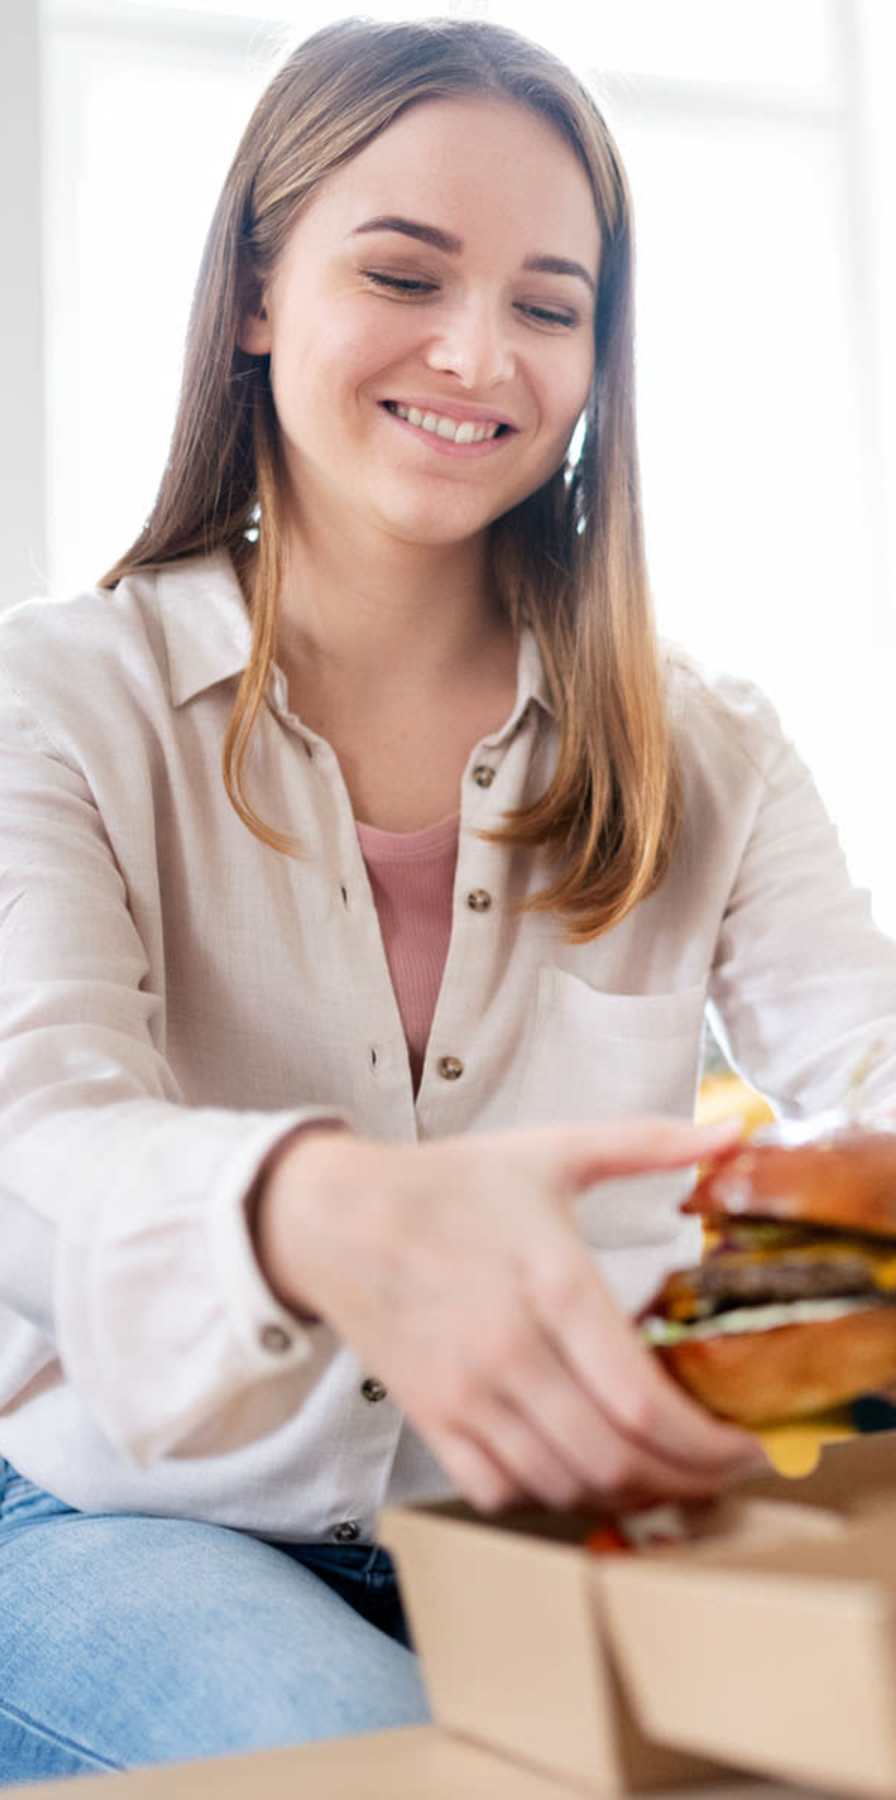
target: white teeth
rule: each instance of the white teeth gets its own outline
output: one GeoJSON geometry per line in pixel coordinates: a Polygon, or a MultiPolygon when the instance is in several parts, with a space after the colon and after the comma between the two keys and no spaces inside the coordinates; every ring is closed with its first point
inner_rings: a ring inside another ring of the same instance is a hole
{"type": "Polygon", "coordinates": [[[498,429],[497,423],[480,426],[468,421],[458,426],[456,421],[429,412],[425,414],[415,407],[408,407],[395,403],[390,403],[399,417],[406,419],[413,425],[460,444],[485,441],[494,437],[498,429]]]}

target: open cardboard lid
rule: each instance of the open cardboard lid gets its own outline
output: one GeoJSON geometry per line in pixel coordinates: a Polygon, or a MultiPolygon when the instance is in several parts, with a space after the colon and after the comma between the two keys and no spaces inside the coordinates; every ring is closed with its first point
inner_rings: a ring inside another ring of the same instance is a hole
{"type": "Polygon", "coordinates": [[[841,1518],[841,1529],[830,1535],[808,1535],[803,1541],[751,1547],[709,1546],[697,1556],[607,1558],[594,1577],[601,1587],[615,1653],[628,1699],[644,1731],[662,1741],[769,1775],[826,1784],[834,1793],[875,1795],[888,1800],[896,1793],[896,1495],[841,1518]]]}
{"type": "Polygon", "coordinates": [[[628,1700],[645,1732],[659,1740],[771,1776],[822,1784],[836,1794],[896,1795],[896,1431],[825,1445],[818,1468],[798,1481],[777,1475],[752,1477],[735,1490],[746,1506],[793,1507],[803,1542],[710,1544],[691,1554],[606,1559],[595,1575],[603,1594],[611,1636],[628,1700]],[[814,1533],[802,1529],[813,1509],[839,1529],[814,1533]]]}

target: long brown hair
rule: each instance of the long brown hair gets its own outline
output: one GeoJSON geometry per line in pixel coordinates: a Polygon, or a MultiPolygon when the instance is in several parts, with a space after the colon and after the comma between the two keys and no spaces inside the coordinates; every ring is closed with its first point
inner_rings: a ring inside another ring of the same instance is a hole
{"type": "Polygon", "coordinates": [[[209,229],[189,323],[181,392],[168,460],[153,510],[141,534],[99,584],[109,589],[131,572],[226,547],[247,592],[253,638],[223,745],[223,778],[232,806],[255,836],[285,854],[302,855],[298,841],[264,824],[241,789],[246,751],[275,657],[282,572],[282,483],[268,357],[245,354],[236,343],[245,312],[273,269],[300,210],[330,173],[362,150],[412,103],[485,94],[518,102],[551,124],[574,150],[591,181],[601,238],[593,378],[579,457],[489,527],[489,572],[496,597],[515,631],[528,623],[538,643],[560,734],[556,769],[543,795],[482,836],[493,842],[544,848],[557,871],[553,883],[520,903],[521,908],[563,914],[569,942],[583,943],[612,927],[657,886],[667,868],[682,817],[681,781],[668,721],[644,552],[634,403],[633,240],[629,187],[615,143],[593,98],[571,70],[545,49],[499,24],[450,18],[385,23],[351,17],[322,28],[291,53],[258,102],[237,151],[209,229]]]}

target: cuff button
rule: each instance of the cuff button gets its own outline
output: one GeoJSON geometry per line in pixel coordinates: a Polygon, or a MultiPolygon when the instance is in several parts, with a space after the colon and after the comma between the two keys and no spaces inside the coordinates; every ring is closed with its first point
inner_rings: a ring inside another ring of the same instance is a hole
{"type": "Polygon", "coordinates": [[[379,1402],[386,1397],[387,1390],[384,1384],[376,1378],[367,1378],[362,1382],[360,1391],[365,1400],[371,1403],[379,1402]]]}
{"type": "Polygon", "coordinates": [[[292,1345],[292,1339],[289,1333],[280,1326],[275,1324],[268,1324],[261,1329],[259,1336],[260,1342],[263,1348],[272,1352],[281,1353],[290,1349],[292,1345]]]}

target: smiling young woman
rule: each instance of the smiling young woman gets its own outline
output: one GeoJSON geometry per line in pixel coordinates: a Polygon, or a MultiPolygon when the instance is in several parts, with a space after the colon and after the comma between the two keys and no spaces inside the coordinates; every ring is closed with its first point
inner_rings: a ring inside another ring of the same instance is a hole
{"type": "Polygon", "coordinates": [[[170,458],[144,530],[97,588],[63,602],[31,599],[0,618],[0,1653],[0,1782],[210,1754],[426,1720],[426,1701],[377,1516],[383,1502],[459,1491],[485,1512],[526,1496],[557,1506],[705,1495],[762,1459],[755,1438],[712,1418],[668,1378],[631,1319],[664,1270],[694,1261],[694,1224],[677,1211],[693,1163],[731,1145],[739,1127],[692,1124],[706,1003],[752,1083],[797,1113],[835,1102],[865,1043],[884,1042],[865,1092],[891,1100],[896,1086],[896,948],[876,931],[806,770],[755,687],[702,673],[655,639],[643,550],[634,412],[631,208],[620,157],[592,97],[556,58],[505,28],[449,18],[390,24],[350,18],[314,34],[287,60],[258,104],[227,176],[200,267],[170,458]]]}
{"type": "MultiPolygon", "coordinates": [[[[500,305],[519,322],[513,341],[538,380],[529,389],[492,367],[488,378],[521,407],[510,434],[461,459],[492,485],[475,489],[464,560],[516,637],[525,623],[535,634],[561,735],[555,769],[545,788],[489,834],[491,840],[546,850],[554,876],[520,905],[565,916],[574,942],[615,925],[658,884],[668,864],[680,820],[680,779],[667,725],[644,553],[634,411],[632,226],[628,182],[612,136],[587,89],[550,53],[499,27],[431,21],[404,28],[345,20],[316,33],[288,60],[258,105],[238,148],[209,232],[190,323],[180,403],[166,473],[145,530],[103,580],[111,588],[127,574],[221,546],[230,552],[250,599],[253,647],[237,693],[224,751],[225,780],[233,804],[250,829],[286,854],[301,854],[295,838],[260,818],[242,792],[242,770],[283,627],[277,613],[283,597],[290,442],[283,430],[275,331],[278,312],[307,352],[294,358],[305,406],[308,379],[321,390],[315,421],[322,431],[340,405],[332,380],[346,346],[356,359],[356,333],[396,342],[394,357],[379,353],[378,369],[411,364],[411,349],[441,329],[459,283],[459,233],[444,230],[446,191],[458,190],[458,225],[475,242],[468,306],[500,305]],[[366,217],[362,197],[382,173],[403,173],[413,229],[366,217]],[[334,306],[345,323],[321,372],[316,315],[332,319],[334,306]],[[499,172],[505,210],[496,214],[481,175],[483,153],[499,172]],[[486,142],[464,143],[470,107],[492,125],[486,142]],[[570,438],[583,413],[586,429],[578,460],[565,460],[570,438]],[[481,266],[487,259],[503,291],[482,297],[481,266]],[[263,320],[250,310],[271,285],[275,300],[263,320]],[[494,239],[525,248],[514,261],[495,252],[494,239]]],[[[372,403],[421,397],[419,368],[412,369],[397,395],[378,393],[372,403]]],[[[436,407],[445,386],[429,370],[423,399],[436,407]]],[[[442,446],[435,437],[420,451],[435,459],[442,446]]],[[[310,467],[300,463],[307,513],[310,467]]],[[[397,474],[406,488],[409,457],[397,474]]]]}

